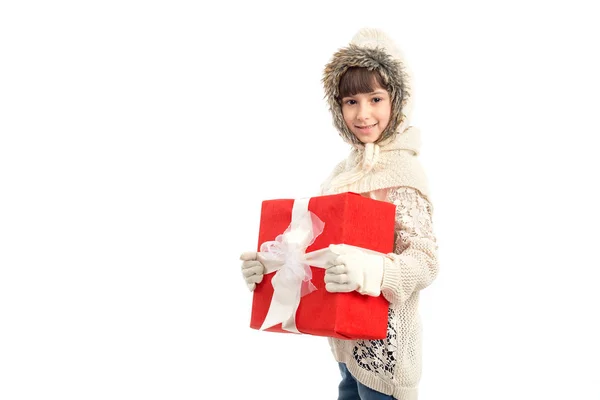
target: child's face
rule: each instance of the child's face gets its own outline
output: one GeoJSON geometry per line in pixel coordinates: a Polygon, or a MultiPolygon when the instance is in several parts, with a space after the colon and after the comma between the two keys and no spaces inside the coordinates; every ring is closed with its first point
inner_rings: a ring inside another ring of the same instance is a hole
{"type": "Polygon", "coordinates": [[[360,93],[355,95],[342,98],[342,113],[346,124],[352,133],[363,143],[372,143],[379,139],[389,122],[391,115],[391,101],[389,93],[379,85],[375,85],[373,92],[369,93],[360,93]]]}

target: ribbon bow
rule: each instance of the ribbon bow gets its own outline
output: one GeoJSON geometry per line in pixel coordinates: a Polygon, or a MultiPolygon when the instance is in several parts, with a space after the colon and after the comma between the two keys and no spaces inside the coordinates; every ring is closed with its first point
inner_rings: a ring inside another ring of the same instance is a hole
{"type": "Polygon", "coordinates": [[[301,297],[314,291],[316,287],[311,283],[312,275],[309,262],[306,257],[306,250],[323,231],[324,223],[313,213],[308,210],[308,199],[295,200],[292,212],[292,220],[290,225],[283,234],[278,235],[274,241],[269,241],[262,244],[260,249],[259,258],[266,268],[268,273],[276,270],[272,283],[274,290],[270,308],[260,330],[282,323],[283,329],[299,333],[295,324],[295,316],[301,297]]]}

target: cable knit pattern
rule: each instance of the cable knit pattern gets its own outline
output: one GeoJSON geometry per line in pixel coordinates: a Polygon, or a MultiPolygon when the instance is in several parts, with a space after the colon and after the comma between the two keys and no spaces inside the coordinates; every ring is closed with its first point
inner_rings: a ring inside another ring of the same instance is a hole
{"type": "Polygon", "coordinates": [[[343,340],[328,338],[335,360],[345,363],[354,377],[363,384],[385,394],[391,395],[400,400],[415,400],[418,396],[418,385],[421,375],[421,325],[418,311],[419,291],[427,286],[435,279],[438,269],[436,239],[433,232],[431,205],[418,190],[408,187],[400,187],[383,191],[374,191],[366,194],[374,198],[386,196],[380,199],[394,203],[396,207],[396,223],[395,252],[387,254],[382,289],[383,296],[390,302],[387,338],[380,340],[343,340]]]}

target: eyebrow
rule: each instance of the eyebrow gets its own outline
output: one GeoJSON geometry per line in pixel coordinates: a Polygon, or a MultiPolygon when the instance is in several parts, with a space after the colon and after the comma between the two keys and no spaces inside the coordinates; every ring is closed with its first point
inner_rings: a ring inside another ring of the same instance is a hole
{"type": "MultiPolygon", "coordinates": [[[[377,90],[369,93],[365,93],[365,94],[370,95],[374,95],[379,94],[379,95],[383,94],[387,94],[389,93],[384,90],[377,90]]],[[[346,96],[343,98],[350,98],[355,96],[351,95],[350,96],[346,96]]],[[[358,93],[356,94],[360,94],[362,93],[358,93]]]]}

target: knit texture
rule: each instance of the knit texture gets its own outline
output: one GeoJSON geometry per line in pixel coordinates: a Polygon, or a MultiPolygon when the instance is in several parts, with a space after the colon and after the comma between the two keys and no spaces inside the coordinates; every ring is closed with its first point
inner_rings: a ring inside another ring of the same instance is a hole
{"type": "Polygon", "coordinates": [[[419,291],[428,286],[438,274],[437,245],[432,226],[432,210],[429,202],[414,188],[401,187],[385,191],[385,200],[396,204],[396,232],[394,253],[388,254],[385,260],[382,294],[390,303],[388,318],[387,339],[377,340],[344,340],[328,338],[335,361],[345,363],[352,374],[359,382],[382,393],[394,396],[397,400],[416,400],[418,396],[418,386],[421,376],[421,321],[418,313],[419,291]]]}
{"type": "Polygon", "coordinates": [[[379,144],[369,143],[365,146],[355,146],[346,160],[339,163],[321,186],[321,194],[331,194],[349,191],[359,193],[363,193],[385,188],[405,186],[411,187],[421,192],[425,197],[429,198],[429,193],[426,175],[417,157],[420,149],[420,133],[416,128],[410,127],[400,135],[396,135],[387,142],[379,144]]]}

